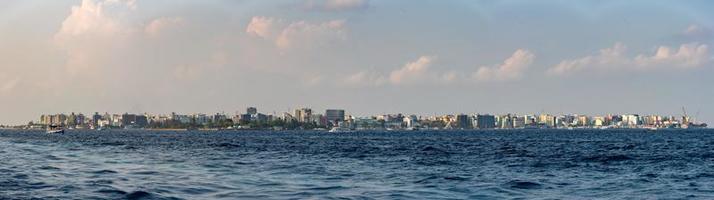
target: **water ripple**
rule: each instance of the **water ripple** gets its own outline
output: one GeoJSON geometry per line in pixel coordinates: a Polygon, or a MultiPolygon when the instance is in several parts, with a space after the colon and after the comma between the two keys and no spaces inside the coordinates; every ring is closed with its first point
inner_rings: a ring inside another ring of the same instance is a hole
{"type": "Polygon", "coordinates": [[[589,130],[436,131],[396,132],[359,132],[347,134],[327,134],[319,132],[276,132],[230,131],[208,132],[127,131],[113,130],[98,132],[72,130],[63,135],[48,135],[41,132],[1,130],[0,136],[0,199],[303,199],[307,198],[330,199],[620,199],[642,198],[685,199],[714,199],[714,135],[712,130],[687,131],[589,130]]]}

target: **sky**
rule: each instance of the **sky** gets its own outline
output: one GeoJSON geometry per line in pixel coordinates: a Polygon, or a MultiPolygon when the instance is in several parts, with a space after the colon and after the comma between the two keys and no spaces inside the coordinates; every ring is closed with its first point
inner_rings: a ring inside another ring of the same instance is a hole
{"type": "Polygon", "coordinates": [[[263,113],[280,113],[301,107],[310,107],[318,111],[329,108],[343,108],[350,114],[359,116],[390,113],[429,115],[468,113],[573,114],[601,115],[615,113],[682,115],[682,106],[699,121],[714,122],[714,15],[714,1],[617,0],[579,1],[367,0],[211,0],[207,1],[187,0],[2,0],[0,4],[0,124],[24,124],[46,113],[171,113],[236,113],[254,105],[263,113]]]}

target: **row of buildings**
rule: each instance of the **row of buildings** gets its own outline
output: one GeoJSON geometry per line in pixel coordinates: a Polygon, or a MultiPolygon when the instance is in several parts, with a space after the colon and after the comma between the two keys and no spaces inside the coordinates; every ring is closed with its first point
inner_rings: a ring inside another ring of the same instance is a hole
{"type": "Polygon", "coordinates": [[[621,115],[591,116],[585,115],[553,115],[549,114],[531,115],[525,115],[507,114],[501,115],[479,114],[472,115],[461,114],[457,115],[452,115],[436,116],[423,118],[414,116],[384,116],[379,118],[389,121],[387,128],[399,128],[398,123],[402,118],[402,128],[421,127],[426,128],[465,129],[508,129],[531,128],[689,128],[706,126],[706,124],[699,124],[692,121],[690,117],[686,116],[680,118],[671,116],[627,114],[621,115]],[[424,122],[431,122],[428,124],[436,124],[437,127],[429,127],[429,125],[424,125],[424,122]],[[441,123],[432,123],[436,121],[441,123]]]}
{"type": "Polygon", "coordinates": [[[469,115],[465,114],[433,116],[425,116],[394,114],[388,114],[365,117],[356,117],[349,115],[342,109],[328,109],[323,112],[315,112],[310,108],[302,108],[296,109],[292,112],[285,112],[279,115],[259,113],[257,107],[248,107],[245,112],[232,115],[221,113],[210,115],[198,113],[194,114],[181,114],[173,113],[165,115],[141,114],[123,114],[95,113],[90,116],[86,116],[81,113],[42,115],[38,122],[32,122],[36,126],[59,125],[77,129],[122,128],[209,128],[232,129],[236,128],[309,129],[327,129],[333,127],[348,128],[354,130],[372,130],[381,129],[385,130],[422,129],[517,129],[540,128],[693,128],[706,127],[706,124],[697,124],[688,116],[677,117],[673,116],[647,115],[630,114],[597,116],[579,115],[553,115],[549,114],[529,115],[503,114],[504,115],[477,114],[469,115]]]}
{"type": "Polygon", "coordinates": [[[195,127],[200,128],[204,127],[223,128],[250,128],[257,125],[263,127],[267,125],[274,124],[281,126],[288,122],[293,122],[299,126],[304,126],[326,128],[337,126],[344,126],[345,117],[345,110],[339,109],[328,109],[321,113],[313,113],[312,109],[308,108],[295,109],[292,113],[286,112],[281,115],[259,113],[257,107],[248,107],[245,113],[240,113],[233,115],[228,115],[224,113],[217,113],[212,115],[200,113],[190,114],[179,114],[175,113],[167,114],[132,114],[128,113],[120,114],[113,114],[107,113],[101,114],[96,112],[89,117],[81,113],[59,114],[51,114],[41,115],[39,121],[31,122],[30,125],[36,127],[42,127],[50,125],[55,125],[79,129],[120,128],[176,128],[195,127]],[[281,123],[270,123],[272,122],[283,122],[281,123]]]}

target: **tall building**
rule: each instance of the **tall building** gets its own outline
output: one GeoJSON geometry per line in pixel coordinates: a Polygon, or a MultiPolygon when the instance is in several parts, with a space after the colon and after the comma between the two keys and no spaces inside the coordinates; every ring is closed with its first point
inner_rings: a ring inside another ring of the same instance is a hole
{"type": "Polygon", "coordinates": [[[510,114],[506,114],[508,115],[502,115],[498,116],[497,121],[497,127],[503,129],[515,128],[514,127],[514,117],[510,114]]]}
{"type": "Polygon", "coordinates": [[[92,117],[92,126],[96,128],[99,127],[99,121],[101,120],[102,116],[97,112],[96,111],[92,117]]]}
{"type": "Polygon", "coordinates": [[[524,115],[525,116],[515,116],[513,119],[513,128],[524,128],[526,125],[526,118],[528,118],[524,115]]]}
{"type": "Polygon", "coordinates": [[[471,121],[469,118],[469,116],[464,114],[460,114],[456,116],[456,122],[457,128],[465,129],[472,128],[471,121]]]}
{"type": "Polygon", "coordinates": [[[626,115],[622,115],[622,122],[623,126],[630,127],[636,127],[639,125],[640,125],[639,115],[633,114],[630,114],[626,115]]]}
{"type": "Polygon", "coordinates": [[[296,109],[294,113],[294,117],[298,120],[296,121],[304,123],[307,122],[311,122],[312,110],[309,108],[299,108],[301,109],[296,109]]]}
{"type": "Polygon", "coordinates": [[[258,113],[257,110],[257,108],[255,107],[248,107],[247,110],[247,114],[254,115],[258,113]]]}
{"type": "Polygon", "coordinates": [[[491,115],[477,115],[476,118],[476,126],[480,129],[488,129],[495,128],[496,122],[495,116],[491,115]]]}
{"type": "Polygon", "coordinates": [[[345,117],[345,111],[341,109],[327,109],[325,112],[325,116],[327,119],[328,123],[338,124],[337,123],[337,122],[342,121],[344,121],[345,117]]]}
{"type": "Polygon", "coordinates": [[[408,115],[410,116],[405,116],[403,119],[403,124],[408,128],[412,128],[419,127],[420,125],[419,121],[416,115],[408,115]]]}

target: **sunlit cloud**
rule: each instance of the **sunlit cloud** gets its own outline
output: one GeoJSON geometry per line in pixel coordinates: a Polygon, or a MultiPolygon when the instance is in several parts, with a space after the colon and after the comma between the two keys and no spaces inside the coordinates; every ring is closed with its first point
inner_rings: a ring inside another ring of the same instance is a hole
{"type": "Polygon", "coordinates": [[[249,35],[262,38],[271,41],[280,49],[289,49],[298,46],[323,46],[332,42],[346,39],[346,33],[345,20],[332,20],[324,22],[315,23],[306,21],[296,21],[288,24],[284,23],[286,20],[260,16],[256,16],[252,18],[245,31],[249,35]]]}
{"type": "Polygon", "coordinates": [[[394,84],[405,84],[416,83],[421,81],[425,81],[425,79],[429,79],[432,74],[429,70],[432,63],[436,58],[432,56],[421,56],[415,61],[405,64],[402,68],[395,70],[390,73],[389,78],[390,82],[394,84]]]}
{"type": "Polygon", "coordinates": [[[494,66],[490,66],[480,67],[473,75],[473,77],[480,81],[501,81],[516,80],[522,78],[526,69],[532,64],[535,58],[534,54],[527,50],[522,49],[518,49],[508,58],[501,64],[494,66]]]}
{"type": "Polygon", "coordinates": [[[166,17],[162,18],[156,19],[150,22],[144,29],[146,34],[150,36],[157,36],[161,34],[161,32],[165,31],[168,29],[179,27],[185,24],[185,20],[183,18],[179,17],[166,17]]]}
{"type": "Polygon", "coordinates": [[[564,60],[547,71],[548,74],[557,75],[563,75],[586,70],[643,70],[663,68],[693,68],[702,66],[711,61],[708,45],[695,43],[683,44],[677,49],[665,46],[660,46],[652,55],[640,54],[634,57],[629,57],[626,55],[627,47],[621,43],[616,43],[613,47],[603,49],[597,54],[570,60],[564,60]]]}

